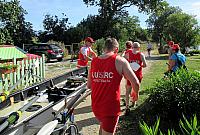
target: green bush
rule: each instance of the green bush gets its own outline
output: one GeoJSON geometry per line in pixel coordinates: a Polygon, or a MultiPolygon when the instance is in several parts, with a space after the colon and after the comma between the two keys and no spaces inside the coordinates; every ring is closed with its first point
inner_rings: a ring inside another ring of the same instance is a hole
{"type": "Polygon", "coordinates": [[[193,114],[198,114],[199,111],[200,113],[200,73],[196,72],[192,72],[186,71],[182,69],[183,70],[179,70],[175,76],[174,75],[169,78],[164,78],[157,81],[155,85],[151,88],[150,89],[151,94],[149,98],[149,102],[151,106],[151,108],[152,114],[161,116],[161,118],[169,120],[179,120],[182,115],[182,113],[187,114],[190,116],[193,114]]]}
{"type": "Polygon", "coordinates": [[[5,63],[7,64],[0,64],[0,69],[9,69],[7,70],[12,69],[18,68],[17,67],[17,65],[9,64],[5,63]]]}
{"type": "MultiPolygon", "coordinates": [[[[168,129],[167,131],[167,135],[200,135],[200,124],[198,122],[196,115],[193,115],[193,118],[190,118],[190,122],[183,114],[182,117],[183,115],[183,119],[179,121],[179,127],[181,130],[168,129]]],[[[160,116],[155,123],[154,126],[149,126],[143,121],[144,122],[139,122],[139,124],[142,135],[164,135],[166,134],[162,133],[159,127],[160,125],[160,116]]]]}

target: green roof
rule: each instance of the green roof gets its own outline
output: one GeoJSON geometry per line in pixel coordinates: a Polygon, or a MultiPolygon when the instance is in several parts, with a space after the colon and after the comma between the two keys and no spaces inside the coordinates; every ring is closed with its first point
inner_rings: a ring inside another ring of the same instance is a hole
{"type": "Polygon", "coordinates": [[[13,46],[0,46],[0,60],[10,60],[14,58],[18,59],[21,58],[26,58],[27,57],[26,54],[23,53],[17,49],[13,46]]]}

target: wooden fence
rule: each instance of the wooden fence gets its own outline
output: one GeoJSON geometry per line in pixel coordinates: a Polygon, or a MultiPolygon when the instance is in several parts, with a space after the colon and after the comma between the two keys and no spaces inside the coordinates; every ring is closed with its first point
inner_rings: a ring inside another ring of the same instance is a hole
{"type": "Polygon", "coordinates": [[[28,60],[28,59],[20,61],[16,61],[16,59],[11,63],[18,66],[17,67],[15,71],[10,73],[4,73],[0,72],[0,93],[4,93],[3,92],[8,90],[11,91],[21,90],[36,83],[41,82],[45,77],[45,65],[44,56],[43,56],[40,58],[32,59],[28,60]]]}

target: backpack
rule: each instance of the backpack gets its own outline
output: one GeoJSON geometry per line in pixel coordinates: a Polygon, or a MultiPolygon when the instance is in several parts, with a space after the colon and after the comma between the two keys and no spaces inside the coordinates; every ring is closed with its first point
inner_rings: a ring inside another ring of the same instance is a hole
{"type": "Polygon", "coordinates": [[[185,64],[183,64],[177,55],[176,53],[175,55],[177,58],[178,67],[181,68],[185,69],[186,71],[187,69],[187,68],[185,64]]]}

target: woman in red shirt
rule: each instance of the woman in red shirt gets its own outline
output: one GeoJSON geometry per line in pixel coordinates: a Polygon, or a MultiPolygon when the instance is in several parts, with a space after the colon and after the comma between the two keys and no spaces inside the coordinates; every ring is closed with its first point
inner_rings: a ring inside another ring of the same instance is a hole
{"type": "Polygon", "coordinates": [[[135,89],[134,93],[137,93],[139,89],[139,81],[132,70],[128,62],[122,57],[117,55],[119,45],[116,39],[112,38],[108,38],[105,43],[104,52],[104,54],[93,59],[91,63],[91,66],[88,77],[88,82],[87,84],[88,88],[91,88],[92,108],[94,114],[99,121],[100,123],[100,127],[99,134],[102,135],[111,135],[115,133],[116,125],[117,125],[120,113],[120,83],[123,75],[124,76],[129,80],[130,80],[131,86],[135,89]]]}
{"type": "Polygon", "coordinates": [[[126,48],[124,52],[123,52],[121,56],[124,57],[126,52],[131,49],[132,49],[133,45],[132,47],[133,44],[132,41],[127,41],[126,44],[126,48]]]}

